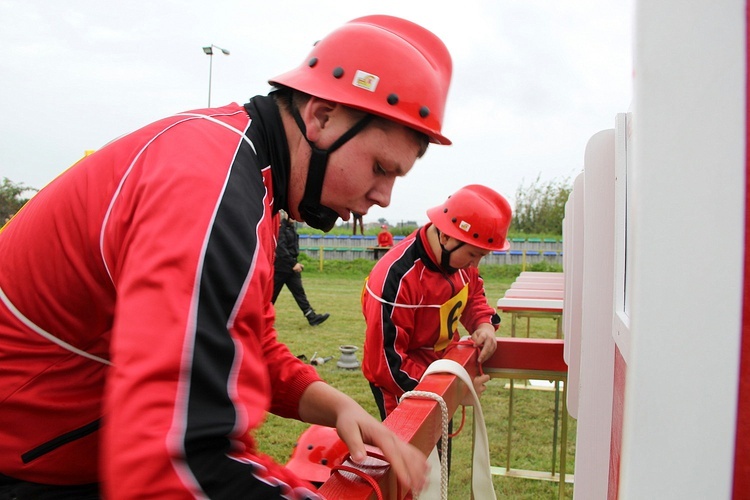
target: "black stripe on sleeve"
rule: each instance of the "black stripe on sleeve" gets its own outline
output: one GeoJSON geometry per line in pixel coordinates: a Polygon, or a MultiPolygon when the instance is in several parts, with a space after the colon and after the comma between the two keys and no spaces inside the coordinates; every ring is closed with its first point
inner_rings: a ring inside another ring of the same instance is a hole
{"type": "Polygon", "coordinates": [[[398,295],[402,279],[408,271],[414,268],[415,263],[419,258],[417,243],[419,235],[399,259],[393,262],[384,278],[382,293],[383,303],[381,308],[383,331],[383,343],[386,359],[393,378],[400,388],[405,391],[413,390],[419,382],[401,370],[402,360],[395,347],[397,329],[391,318],[394,307],[388,303],[398,303],[398,295]]]}
{"type": "Polygon", "coordinates": [[[257,479],[253,473],[255,466],[228,458],[231,444],[229,436],[234,430],[237,418],[236,411],[229,394],[231,371],[236,357],[235,346],[227,327],[232,312],[243,291],[243,287],[248,274],[252,272],[253,258],[258,249],[256,229],[264,216],[265,186],[249,145],[243,142],[236,157],[210,233],[200,279],[193,357],[191,368],[184,441],[187,464],[206,495],[211,499],[262,498],[274,498],[281,495],[280,488],[257,479]]]}

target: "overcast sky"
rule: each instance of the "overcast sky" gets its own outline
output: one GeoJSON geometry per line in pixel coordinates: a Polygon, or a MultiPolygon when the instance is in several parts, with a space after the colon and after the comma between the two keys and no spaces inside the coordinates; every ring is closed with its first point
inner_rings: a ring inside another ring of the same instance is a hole
{"type": "Polygon", "coordinates": [[[208,105],[209,58],[201,48],[212,43],[230,50],[231,56],[213,55],[211,103],[216,106],[231,102],[244,103],[251,96],[269,92],[268,79],[301,64],[314,42],[348,20],[368,14],[388,14],[403,17],[425,26],[444,40],[453,57],[454,71],[442,132],[453,141],[453,146],[432,146],[409,175],[396,183],[390,208],[373,207],[364,222],[385,218],[392,224],[405,220],[426,221],[425,211],[465,184],[485,183],[513,201],[517,188],[535,180],[572,179],[581,169],[586,142],[598,131],[613,127],[616,113],[628,111],[632,94],[632,0],[381,0],[377,2],[274,0],[131,0],[127,2],[107,2],[99,0],[0,0],[0,177],[40,189],[90,149],[97,149],[113,139],[162,117],[208,105]]]}

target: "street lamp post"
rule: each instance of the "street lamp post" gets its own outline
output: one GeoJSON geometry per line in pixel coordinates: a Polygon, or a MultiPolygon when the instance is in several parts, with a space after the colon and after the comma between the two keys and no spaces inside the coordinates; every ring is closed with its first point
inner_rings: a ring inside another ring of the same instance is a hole
{"type": "Polygon", "coordinates": [[[212,44],[203,48],[204,53],[209,56],[209,62],[210,60],[209,69],[209,74],[208,97],[208,107],[211,108],[211,90],[212,70],[213,50],[214,48],[218,49],[225,55],[229,56],[231,51],[212,44]]]}

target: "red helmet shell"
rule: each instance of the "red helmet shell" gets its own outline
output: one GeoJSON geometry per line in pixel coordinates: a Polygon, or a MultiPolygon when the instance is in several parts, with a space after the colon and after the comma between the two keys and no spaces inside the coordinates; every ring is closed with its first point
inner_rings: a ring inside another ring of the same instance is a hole
{"type": "Polygon", "coordinates": [[[436,144],[452,144],[441,132],[445,107],[452,71],[452,60],[446,47],[436,35],[416,24],[400,18],[383,15],[373,15],[352,20],[317,42],[303,64],[292,70],[269,80],[272,85],[280,84],[320,98],[336,102],[386,118],[424,133],[436,144]]]}
{"type": "Polygon", "coordinates": [[[333,467],[341,464],[348,456],[348,448],[338,435],[334,428],[317,425],[310,425],[300,436],[286,467],[300,477],[310,482],[323,483],[329,478],[333,467]]]}
{"type": "Polygon", "coordinates": [[[512,211],[510,205],[504,197],[490,188],[480,185],[469,185],[462,188],[452,195],[441,205],[432,208],[427,211],[428,218],[440,231],[460,241],[486,250],[497,251],[509,250],[510,245],[507,239],[507,233],[512,219],[512,211]]]}

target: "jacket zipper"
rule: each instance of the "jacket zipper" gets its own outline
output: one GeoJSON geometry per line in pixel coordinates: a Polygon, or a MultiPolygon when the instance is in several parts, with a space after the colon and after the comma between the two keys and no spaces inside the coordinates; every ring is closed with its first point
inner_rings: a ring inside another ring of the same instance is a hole
{"type": "Polygon", "coordinates": [[[26,464],[66,444],[91,434],[99,429],[101,418],[74,430],[61,435],[34,448],[21,456],[23,463],[26,464]]]}

